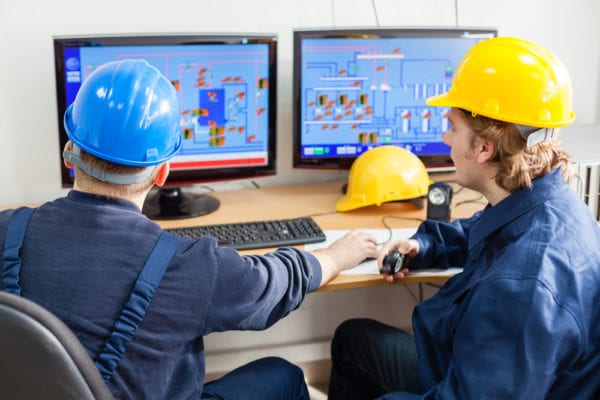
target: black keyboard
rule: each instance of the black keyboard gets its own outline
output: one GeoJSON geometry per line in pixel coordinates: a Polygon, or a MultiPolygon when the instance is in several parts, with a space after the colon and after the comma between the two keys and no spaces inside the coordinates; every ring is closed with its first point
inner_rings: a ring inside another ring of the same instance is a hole
{"type": "Polygon", "coordinates": [[[308,217],[298,217],[300,218],[270,220],[213,225],[176,228],[170,228],[165,230],[178,236],[189,236],[196,239],[202,236],[212,236],[217,238],[220,246],[230,247],[238,250],[286,246],[321,242],[326,240],[325,234],[312,218],[308,217]]]}

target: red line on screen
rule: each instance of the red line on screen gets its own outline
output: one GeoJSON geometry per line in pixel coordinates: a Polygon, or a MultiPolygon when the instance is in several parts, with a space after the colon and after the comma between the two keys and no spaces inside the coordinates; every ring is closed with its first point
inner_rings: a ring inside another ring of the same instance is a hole
{"type": "Polygon", "coordinates": [[[231,160],[221,160],[199,161],[193,161],[171,162],[170,166],[172,170],[199,168],[226,167],[231,167],[247,165],[252,166],[265,165],[267,161],[265,157],[258,157],[256,158],[235,159],[231,160]]]}

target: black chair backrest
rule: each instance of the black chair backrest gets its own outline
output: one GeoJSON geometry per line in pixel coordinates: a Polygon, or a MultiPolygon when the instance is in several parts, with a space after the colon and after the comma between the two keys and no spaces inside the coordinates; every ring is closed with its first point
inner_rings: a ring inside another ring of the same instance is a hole
{"type": "Polygon", "coordinates": [[[0,291],[0,397],[13,400],[24,399],[57,399],[64,400],[75,399],[79,400],[86,399],[114,399],[91,358],[79,340],[61,320],[41,306],[24,298],[0,291]]]}

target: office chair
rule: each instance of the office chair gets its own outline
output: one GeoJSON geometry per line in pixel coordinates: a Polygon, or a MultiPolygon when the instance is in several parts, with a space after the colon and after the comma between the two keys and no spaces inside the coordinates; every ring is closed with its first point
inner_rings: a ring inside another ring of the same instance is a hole
{"type": "Polygon", "coordinates": [[[114,399],[91,358],[79,340],[61,320],[38,304],[24,298],[0,291],[0,398],[15,400],[24,399],[97,400],[114,399]]]}

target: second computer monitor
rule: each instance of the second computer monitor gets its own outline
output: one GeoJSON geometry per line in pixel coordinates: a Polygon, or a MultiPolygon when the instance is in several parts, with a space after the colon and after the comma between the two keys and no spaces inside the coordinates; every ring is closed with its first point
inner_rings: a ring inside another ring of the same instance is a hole
{"type": "Polygon", "coordinates": [[[356,157],[373,147],[392,144],[407,148],[420,157],[429,170],[452,169],[452,162],[449,156],[449,147],[442,142],[442,136],[448,128],[448,109],[427,106],[425,102],[427,97],[445,92],[449,89],[458,65],[469,49],[478,42],[497,35],[496,29],[432,29],[428,28],[408,29],[381,28],[377,29],[348,29],[328,30],[306,29],[294,31],[294,168],[349,168],[356,157]]]}

